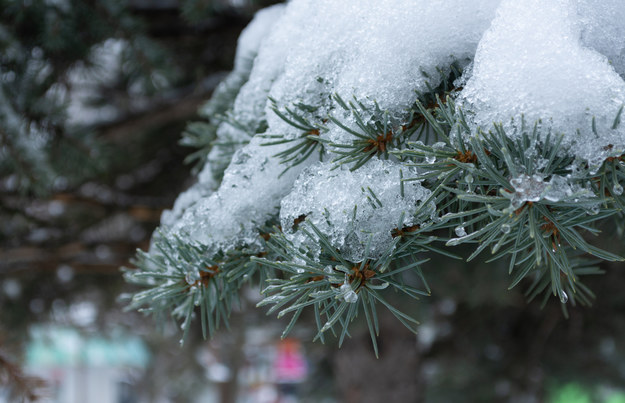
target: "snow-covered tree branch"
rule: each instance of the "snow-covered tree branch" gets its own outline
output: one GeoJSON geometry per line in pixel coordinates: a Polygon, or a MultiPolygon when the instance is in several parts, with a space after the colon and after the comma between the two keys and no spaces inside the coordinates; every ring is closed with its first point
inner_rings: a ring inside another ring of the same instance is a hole
{"type": "Polygon", "coordinates": [[[583,284],[583,275],[600,274],[596,260],[623,261],[618,255],[600,248],[591,236],[599,233],[598,225],[611,224],[610,231],[624,228],[625,125],[621,123],[625,96],[625,7],[617,0],[599,2],[591,0],[365,1],[295,0],[260,11],[240,37],[234,70],[201,111],[207,121],[190,124],[183,141],[200,148],[194,156],[203,166],[195,184],[180,196],[172,210],[164,214],[149,251],[138,253],[137,268],[126,270],[126,279],[148,288],[134,296],[131,306],[180,319],[185,333],[197,312],[206,336],[226,321],[242,287],[249,283],[259,285],[271,312],[293,317],[284,334],[288,333],[305,310],[313,311],[319,340],[333,332],[342,342],[357,315],[365,318],[375,348],[378,329],[376,308],[388,309],[407,327],[415,331],[418,318],[393,306],[387,297],[395,291],[415,299],[437,292],[427,284],[428,258],[435,254],[457,259],[455,245],[466,244],[471,248],[467,261],[482,253],[508,261],[512,287],[525,281],[530,299],[557,295],[565,313],[569,305],[591,304],[593,292],[583,284]]]}

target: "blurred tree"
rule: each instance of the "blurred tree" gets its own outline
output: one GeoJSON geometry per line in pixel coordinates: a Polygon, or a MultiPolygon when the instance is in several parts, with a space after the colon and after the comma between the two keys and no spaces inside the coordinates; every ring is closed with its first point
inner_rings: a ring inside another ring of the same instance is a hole
{"type": "MultiPolygon", "coordinates": [[[[15,395],[34,399],[39,383],[20,372],[21,353],[30,324],[50,321],[75,325],[69,311],[75,302],[88,301],[96,307],[97,317],[84,331],[108,331],[113,323],[145,333],[159,360],[193,369],[198,364],[193,358],[181,360],[166,353],[169,338],[152,337],[149,327],[141,328],[138,315],[121,313],[117,297],[129,287],[123,284],[119,271],[138,247],[145,248],[162,210],[170,206],[176,196],[186,185],[190,171],[181,163],[187,152],[177,145],[179,134],[232,64],[236,38],[260,4],[255,2],[139,0],[133,1],[105,0],[20,1],[4,0],[0,2],[0,301],[0,384],[9,386],[15,395]],[[201,10],[190,11],[193,6],[202,5],[201,10]]],[[[147,374],[153,380],[144,382],[145,390],[159,394],[192,395],[193,388],[165,391],[172,383],[156,380],[164,374],[147,374]]],[[[181,367],[180,378],[189,371],[181,367]]]]}

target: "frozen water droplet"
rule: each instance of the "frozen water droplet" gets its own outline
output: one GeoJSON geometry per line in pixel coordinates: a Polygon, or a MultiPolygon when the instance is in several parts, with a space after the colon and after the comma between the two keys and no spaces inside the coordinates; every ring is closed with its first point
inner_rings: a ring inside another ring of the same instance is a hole
{"type": "Polygon", "coordinates": [[[332,274],[333,272],[333,267],[331,265],[327,265],[324,269],[325,272],[329,274],[332,274]]]}
{"type": "Polygon", "coordinates": [[[351,303],[356,303],[358,299],[358,295],[353,291],[350,284],[346,283],[345,283],[340,287],[340,291],[343,295],[343,298],[346,302],[351,303]]]}
{"type": "Polygon", "coordinates": [[[509,234],[511,231],[511,226],[508,224],[502,224],[501,229],[501,231],[505,234],[509,234]]]}
{"type": "Polygon", "coordinates": [[[471,174],[467,174],[465,177],[465,179],[466,183],[471,184],[474,182],[474,179],[472,175],[471,174]]]}
{"type": "Polygon", "coordinates": [[[613,186],[612,191],[613,194],[618,196],[622,195],[624,191],[623,187],[619,184],[618,183],[613,186]]]}
{"type": "Polygon", "coordinates": [[[455,233],[458,237],[463,237],[467,235],[467,233],[464,227],[463,226],[459,226],[454,229],[455,233]]]}
{"type": "Polygon", "coordinates": [[[199,271],[195,270],[194,270],[187,272],[185,276],[185,280],[187,284],[192,285],[194,284],[201,279],[199,271]]]}
{"type": "Polygon", "coordinates": [[[434,164],[432,163],[436,162],[436,156],[426,156],[425,161],[429,164],[434,164]]]}
{"type": "Polygon", "coordinates": [[[600,210],[600,209],[599,205],[595,205],[593,206],[586,212],[590,215],[595,215],[599,214],[600,210]]]}
{"type": "Polygon", "coordinates": [[[305,270],[301,268],[297,268],[296,271],[296,272],[300,274],[305,272],[305,270]]]}
{"type": "Polygon", "coordinates": [[[568,296],[566,292],[564,291],[562,291],[562,293],[560,297],[560,300],[562,304],[566,304],[568,301],[568,296]]]}
{"type": "Polygon", "coordinates": [[[345,294],[344,299],[346,302],[351,303],[356,303],[358,300],[358,295],[353,291],[349,291],[349,292],[345,294]]]}
{"type": "Polygon", "coordinates": [[[437,149],[441,149],[445,148],[446,144],[447,143],[441,142],[437,142],[432,145],[432,148],[437,149]]]}

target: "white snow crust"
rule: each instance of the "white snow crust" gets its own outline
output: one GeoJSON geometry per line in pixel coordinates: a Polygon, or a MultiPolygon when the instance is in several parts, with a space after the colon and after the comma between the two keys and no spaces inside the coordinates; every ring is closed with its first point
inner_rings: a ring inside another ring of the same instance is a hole
{"type": "MultiPolygon", "coordinates": [[[[249,84],[256,97],[265,89],[255,82],[267,83],[268,71],[278,73],[268,92],[283,105],[298,102],[321,107],[320,115],[334,114],[348,125],[350,117],[329,98],[334,92],[349,101],[354,97],[370,105],[374,100],[393,117],[400,119],[405,116],[405,111],[415,100],[415,91],[427,91],[427,83],[437,85],[440,79],[439,68],[446,69],[455,61],[465,62],[473,56],[479,40],[491,21],[500,0],[451,1],[357,0],[342,1],[322,0],[300,0],[289,3],[286,15],[260,53],[249,84]],[[276,65],[283,60],[284,64],[279,72],[276,65]],[[288,48],[288,57],[284,57],[284,50],[288,48]]],[[[266,110],[271,132],[290,133],[295,131],[269,110],[266,110]]],[[[330,124],[326,137],[333,142],[347,143],[352,138],[344,130],[330,124]]],[[[255,106],[265,105],[265,100],[261,99],[255,106]]],[[[247,87],[241,96],[248,99],[247,87]]]]}
{"type": "Polygon", "coordinates": [[[219,249],[227,250],[244,245],[257,245],[259,237],[259,227],[278,213],[280,200],[290,189],[300,170],[292,169],[280,176],[285,168],[278,159],[271,156],[277,152],[279,147],[266,147],[261,145],[263,139],[255,136],[249,144],[238,150],[233,157],[232,162],[226,170],[221,185],[217,191],[202,199],[185,211],[181,218],[170,228],[174,232],[182,235],[190,241],[210,246],[216,253],[219,249]]]}
{"type": "Polygon", "coordinates": [[[610,64],[614,67],[615,71],[625,78],[625,3],[621,0],[576,0],[582,41],[584,45],[593,49],[607,57],[610,64]]]}

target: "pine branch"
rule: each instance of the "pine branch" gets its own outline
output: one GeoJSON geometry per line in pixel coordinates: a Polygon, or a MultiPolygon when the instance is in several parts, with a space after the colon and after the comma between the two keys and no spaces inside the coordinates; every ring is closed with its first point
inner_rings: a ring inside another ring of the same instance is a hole
{"type": "MultiPolygon", "coordinates": [[[[593,295],[579,277],[602,273],[594,264],[598,261],[624,261],[620,256],[591,244],[588,236],[599,234],[598,225],[624,210],[624,159],[614,151],[596,173],[562,144],[563,137],[544,129],[539,121],[529,126],[523,118],[509,129],[497,123],[487,132],[472,126],[454,100],[460,68],[457,63],[438,71],[443,80],[417,96],[402,120],[392,117],[373,100],[347,102],[336,94],[329,101],[331,105],[281,104],[270,98],[272,112],[286,124],[288,133],[263,134],[267,145],[290,144],[288,148],[275,156],[285,165],[285,171],[307,160],[315,152],[332,159],[334,168],[344,164],[354,171],[374,158],[397,160],[404,168],[398,182],[403,198],[405,185],[414,180],[432,192],[409,212],[415,220],[405,222],[403,214],[391,232],[392,244],[379,256],[370,256],[370,242],[361,261],[349,261],[330,241],[332,229],[322,231],[302,214],[293,224],[293,232],[306,237],[315,248],[294,243],[276,227],[261,251],[242,249],[208,258],[208,248],[186,245],[183,239],[163,250],[163,240],[156,241],[162,251],[148,254],[140,264],[143,277],[153,282],[160,276],[177,276],[173,283],[166,281],[138,296],[135,306],[162,307],[182,320],[186,332],[196,303],[202,307],[204,333],[212,334],[216,322],[225,321],[242,281],[258,272],[258,265],[276,272],[276,276],[266,276],[265,298],[257,305],[270,307],[268,313],[292,317],[282,335],[286,338],[305,310],[313,310],[317,331],[315,339],[323,342],[330,332],[343,344],[351,323],[363,312],[377,356],[378,327],[376,306],[385,305],[409,330],[416,331],[417,320],[394,307],[386,298],[390,289],[414,300],[431,293],[421,267],[432,253],[459,259],[449,248],[463,244],[474,248],[466,260],[471,261],[488,249],[490,261],[507,258],[512,287],[530,279],[526,296],[531,300],[543,295],[543,305],[552,294],[558,297],[566,314],[566,304],[590,305],[593,295]],[[189,297],[188,287],[210,285],[220,297],[189,297]],[[324,135],[338,128],[346,134],[347,142],[329,142],[324,135]],[[185,276],[197,269],[201,274],[190,283],[185,276]],[[403,172],[413,172],[405,178],[403,172]]],[[[216,118],[252,136],[267,127],[252,129],[239,122],[233,112],[216,118]]],[[[365,184],[361,191],[372,208],[385,208],[376,193],[365,184]]],[[[189,136],[199,139],[215,127],[189,126],[189,136]]],[[[622,108],[613,121],[616,129],[621,123],[622,108]]],[[[219,147],[219,139],[205,142],[219,147]]]]}
{"type": "Polygon", "coordinates": [[[284,107],[284,111],[281,111],[275,99],[269,98],[269,100],[272,104],[271,109],[279,118],[301,133],[294,137],[290,135],[280,134],[266,134],[261,136],[269,140],[262,145],[266,146],[291,143],[294,144],[285,150],[273,156],[279,158],[286,167],[283,173],[287,171],[291,168],[304,162],[315,152],[319,152],[319,159],[322,160],[325,147],[324,145],[325,141],[320,137],[321,133],[327,130],[325,126],[328,120],[315,115],[319,108],[301,103],[296,103],[289,107],[284,107]]]}
{"type": "MultiPolygon", "coordinates": [[[[451,199],[441,217],[443,222],[453,223],[457,237],[449,240],[446,246],[453,246],[465,243],[479,244],[467,260],[471,260],[488,247],[493,255],[489,261],[505,257],[509,259],[509,272],[515,273],[511,288],[528,276],[557,269],[567,281],[568,294],[575,294],[580,287],[575,274],[576,261],[571,259],[571,251],[583,252],[608,261],[623,261],[621,257],[596,247],[586,241],[581,233],[596,234],[595,225],[618,212],[619,198],[610,198],[605,186],[618,187],[618,158],[612,157],[604,164],[605,168],[594,177],[587,166],[577,166],[578,162],[561,146],[561,136],[553,140],[551,133],[543,135],[537,124],[529,128],[523,121],[518,129],[521,135],[508,135],[501,125],[494,125],[491,132],[472,135],[461,113],[448,98],[445,106],[440,106],[428,118],[435,129],[445,133],[445,141],[433,144],[409,143],[410,148],[397,152],[400,156],[412,158],[417,166],[426,170],[423,177],[416,178],[432,180],[444,199],[451,199]],[[446,135],[455,127],[459,132],[455,135],[446,135]],[[450,184],[448,179],[453,173],[455,180],[450,184]]],[[[569,299],[558,274],[540,278],[550,279],[552,291],[564,302],[569,299]]]]}
{"type": "MultiPolygon", "coordinates": [[[[325,333],[329,331],[339,338],[339,346],[349,334],[349,326],[363,309],[375,352],[378,353],[377,340],[379,329],[377,322],[376,304],[380,303],[390,310],[396,318],[410,330],[416,332],[417,321],[409,315],[399,310],[389,303],[384,295],[387,288],[397,291],[414,299],[430,294],[426,284],[426,290],[421,290],[410,285],[405,281],[404,272],[413,271],[423,278],[419,265],[425,262],[415,259],[416,243],[405,243],[403,247],[399,246],[402,236],[397,236],[394,243],[380,258],[374,259],[366,258],[359,262],[352,262],[343,258],[338,250],[331,246],[330,240],[315,226],[308,221],[299,228],[312,240],[318,241],[322,249],[318,257],[310,251],[304,251],[296,247],[279,232],[273,234],[268,246],[278,259],[251,258],[264,266],[275,269],[284,274],[284,278],[275,278],[267,280],[269,284],[262,292],[268,295],[257,306],[272,305],[267,314],[278,312],[278,318],[291,313],[293,317],[282,334],[283,339],[288,335],[304,309],[312,307],[317,327],[316,339],[325,342],[325,333]],[[398,266],[395,260],[399,255],[412,257],[413,261],[409,264],[398,266]],[[407,250],[406,245],[412,246],[411,250],[407,250]]],[[[365,256],[370,255],[367,248],[365,256]]]]}
{"type": "Polygon", "coordinates": [[[257,271],[258,266],[249,258],[259,253],[255,251],[243,249],[228,253],[220,252],[212,255],[204,245],[190,245],[179,238],[160,234],[154,241],[156,251],[148,253],[139,251],[134,262],[138,269],[125,269],[125,277],[128,282],[149,288],[134,295],[127,309],[138,309],[162,319],[169,314],[176,320],[182,320],[181,328],[183,329],[182,344],[190,328],[196,307],[199,307],[203,338],[212,336],[222,323],[227,327],[232,306],[238,303],[238,291],[243,284],[251,279],[257,271]]]}
{"type": "Polygon", "coordinates": [[[355,126],[343,122],[335,116],[328,117],[336,125],[355,138],[348,144],[332,143],[328,146],[332,152],[338,156],[332,161],[338,164],[352,164],[350,170],[357,170],[373,157],[388,158],[391,152],[403,149],[408,141],[420,141],[428,144],[432,142],[433,137],[441,140],[447,137],[448,128],[442,126],[432,115],[433,111],[446,103],[440,99],[447,100],[449,95],[461,89],[454,87],[454,82],[461,76],[462,70],[458,63],[452,63],[448,69],[438,69],[439,75],[444,78],[435,86],[426,81],[427,91],[418,94],[415,103],[407,111],[405,121],[398,121],[389,117],[388,111],[382,111],[374,100],[372,108],[355,98],[347,103],[337,93],[333,97],[338,106],[350,114],[355,122],[355,126]]]}

